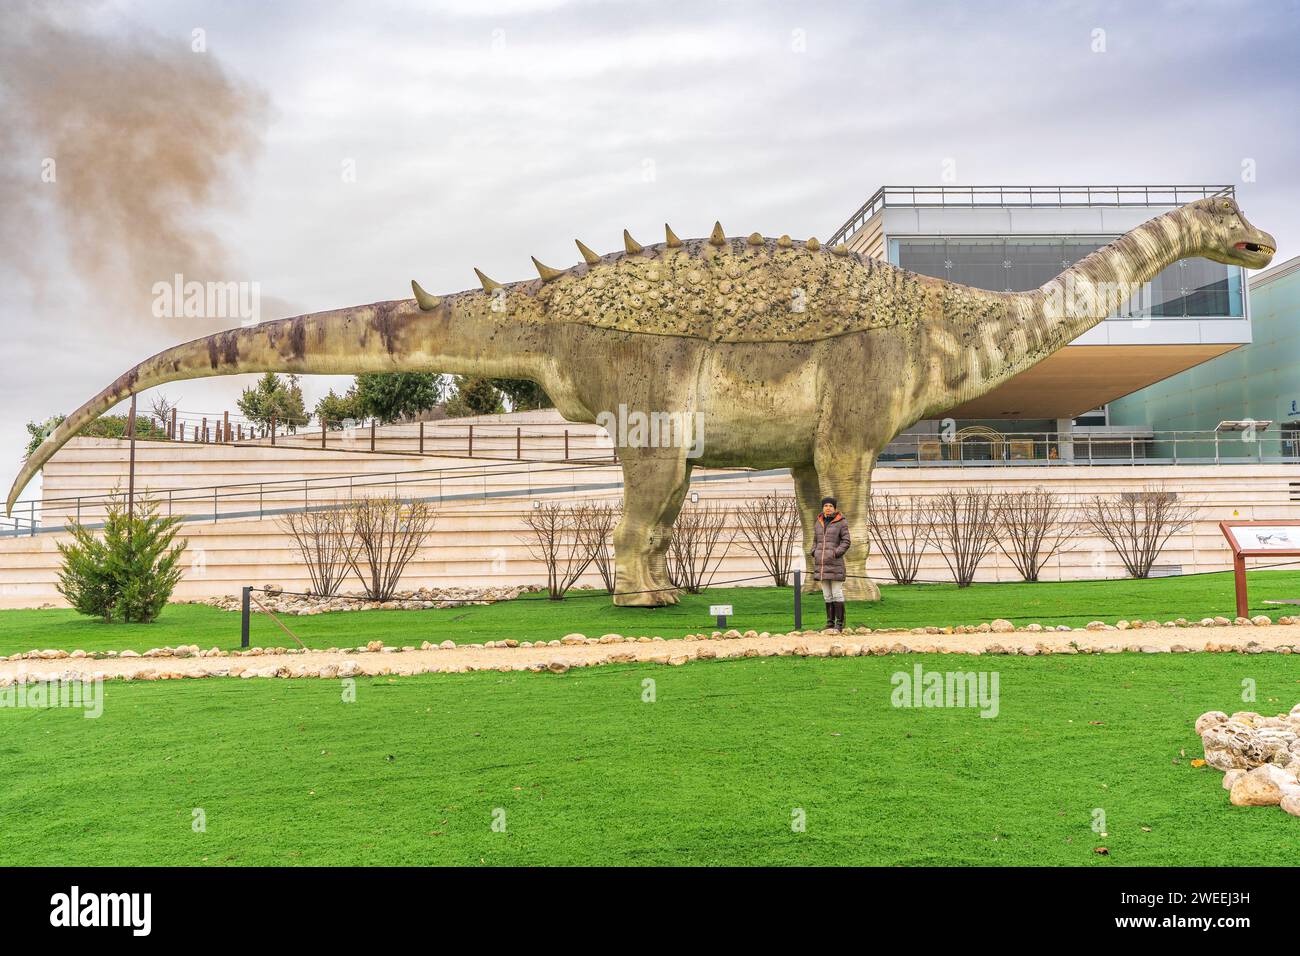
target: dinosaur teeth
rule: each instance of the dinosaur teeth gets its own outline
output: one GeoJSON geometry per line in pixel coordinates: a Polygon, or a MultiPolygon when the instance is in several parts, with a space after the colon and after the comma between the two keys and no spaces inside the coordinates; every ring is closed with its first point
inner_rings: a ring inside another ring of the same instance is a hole
{"type": "Polygon", "coordinates": [[[716,247],[722,247],[726,240],[724,231],[719,222],[715,220],[715,225],[708,240],[710,244],[716,247]]]}
{"type": "Polygon", "coordinates": [[[683,243],[674,233],[669,225],[665,222],[666,246],[669,248],[676,248],[681,247],[683,243]]]}
{"type": "Polygon", "coordinates": [[[644,247],[631,237],[629,231],[625,228],[623,235],[626,252],[631,255],[638,254],[644,251],[644,247]]]}
{"type": "Polygon", "coordinates": [[[577,247],[582,255],[585,262],[589,265],[597,265],[601,260],[601,256],[596,253],[579,240],[575,239],[577,247]]]}
{"type": "Polygon", "coordinates": [[[440,297],[432,295],[425,291],[415,280],[411,280],[411,286],[419,307],[423,311],[431,311],[441,304],[442,300],[440,297]]]}
{"type": "Polygon", "coordinates": [[[474,270],[485,292],[492,292],[499,288],[503,288],[503,284],[496,281],[486,275],[475,266],[474,270]]]}
{"type": "Polygon", "coordinates": [[[542,263],[535,257],[531,257],[533,263],[543,281],[551,281],[565,274],[563,270],[555,269],[542,263]]]}

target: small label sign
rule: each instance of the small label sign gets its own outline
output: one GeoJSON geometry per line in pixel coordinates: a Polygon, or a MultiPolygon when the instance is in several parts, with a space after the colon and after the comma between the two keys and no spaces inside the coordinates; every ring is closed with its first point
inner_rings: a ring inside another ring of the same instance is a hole
{"type": "Polygon", "coordinates": [[[733,614],[732,605],[728,604],[724,605],[710,605],[710,615],[715,617],[722,616],[729,616],[733,614]]]}

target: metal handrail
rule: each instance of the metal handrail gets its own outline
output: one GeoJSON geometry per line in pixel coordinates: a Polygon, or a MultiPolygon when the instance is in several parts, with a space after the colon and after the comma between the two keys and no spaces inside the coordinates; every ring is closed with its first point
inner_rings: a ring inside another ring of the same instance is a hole
{"type": "MultiPolygon", "coordinates": [[[[1300,432],[1285,430],[1231,433],[1215,431],[1161,431],[1113,426],[1104,431],[1025,431],[975,435],[906,433],[895,438],[881,454],[878,464],[885,467],[940,467],[1235,464],[1300,462],[1300,432]]],[[[437,485],[439,489],[463,481],[483,481],[481,496],[492,496],[487,479],[520,476],[531,490],[534,476],[612,467],[615,461],[603,455],[598,459],[529,461],[501,460],[493,464],[388,471],[361,475],[333,475],[154,490],[169,512],[193,502],[211,502],[211,520],[234,517],[221,514],[221,503],[257,498],[257,510],[239,515],[266,515],[269,494],[272,506],[301,491],[305,507],[325,493],[345,490],[348,498],[368,488],[437,485]]],[[[19,501],[10,528],[0,525],[0,533],[9,536],[40,533],[42,517],[56,513],[80,521],[83,513],[109,501],[112,493],[19,501]]]]}
{"type": "Polygon", "coordinates": [[[886,207],[957,207],[961,208],[1016,207],[1066,208],[1071,207],[1177,206],[1198,199],[1222,195],[1235,196],[1235,185],[1122,185],[1098,186],[882,186],[833,234],[829,246],[848,240],[869,219],[886,207]]]}

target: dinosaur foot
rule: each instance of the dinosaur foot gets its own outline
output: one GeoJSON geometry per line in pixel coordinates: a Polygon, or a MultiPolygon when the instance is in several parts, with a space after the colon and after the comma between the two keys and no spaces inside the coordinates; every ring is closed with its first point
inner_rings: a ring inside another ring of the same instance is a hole
{"type": "Polygon", "coordinates": [[[657,588],[652,585],[645,588],[636,588],[626,589],[620,586],[614,595],[613,602],[616,606],[637,607],[654,607],[675,605],[679,603],[679,594],[675,588],[657,588]]]}

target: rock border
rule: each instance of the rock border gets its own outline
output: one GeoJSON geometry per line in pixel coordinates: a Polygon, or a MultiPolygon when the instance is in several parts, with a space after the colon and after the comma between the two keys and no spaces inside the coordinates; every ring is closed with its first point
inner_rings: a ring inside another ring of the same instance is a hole
{"type": "MultiPolygon", "coordinates": [[[[150,680],[220,676],[237,677],[339,677],[485,670],[565,672],[569,667],[638,662],[677,665],[688,661],[760,656],[848,657],[912,653],[1021,656],[1126,653],[1192,653],[1191,643],[1173,643],[1165,627],[1178,628],[1178,623],[1121,627],[1094,622],[1068,631],[1074,636],[1066,640],[1062,629],[1030,624],[1018,629],[1003,619],[983,624],[952,628],[872,629],[862,627],[843,631],[794,631],[778,633],[736,630],[692,633],[671,641],[657,635],[627,636],[610,632],[597,638],[574,632],[557,639],[533,642],[510,639],[458,645],[449,640],[397,647],[375,640],[356,647],[320,649],[273,647],[231,651],[187,645],[151,649],[145,652],[35,650],[0,658],[0,687],[17,681],[105,679],[150,680]],[[1163,633],[1112,643],[1102,631],[1144,630],[1153,625],[1163,633]],[[28,662],[56,662],[66,665],[59,673],[27,673],[28,662]],[[1016,639],[1013,635],[1042,635],[1031,642],[1016,639]]],[[[1247,626],[1208,625],[1207,637],[1229,640],[1205,640],[1203,652],[1300,654],[1300,622],[1293,627],[1274,627],[1262,641],[1245,639],[1247,626]]]]}

